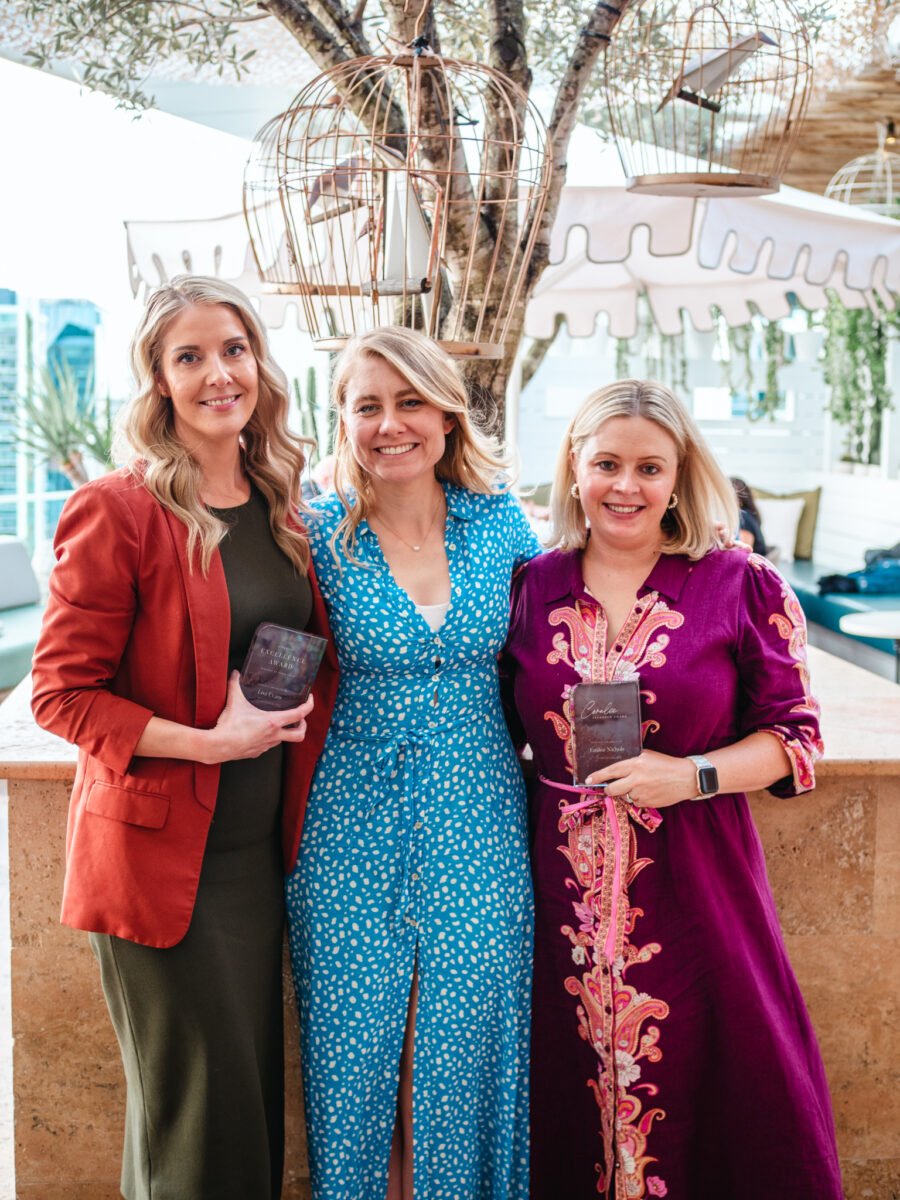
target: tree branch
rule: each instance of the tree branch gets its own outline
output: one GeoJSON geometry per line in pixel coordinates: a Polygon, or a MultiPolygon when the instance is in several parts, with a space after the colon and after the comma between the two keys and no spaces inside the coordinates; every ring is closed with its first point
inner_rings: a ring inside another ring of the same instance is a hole
{"type": "Polygon", "coordinates": [[[339,65],[352,57],[307,6],[299,0],[258,0],[259,6],[276,18],[291,34],[322,70],[339,65]]]}
{"type": "Polygon", "coordinates": [[[324,11],[342,34],[355,54],[362,56],[372,55],[372,49],[362,30],[361,21],[357,21],[337,0],[318,0],[324,11]]]}
{"type": "Polygon", "coordinates": [[[256,15],[241,17],[230,17],[209,15],[193,17],[174,24],[173,29],[177,31],[193,26],[202,26],[212,24],[228,23],[230,25],[236,25],[270,19],[271,14],[264,12],[256,15]]]}
{"type": "Polygon", "coordinates": [[[559,313],[554,316],[552,333],[545,338],[535,338],[521,361],[521,388],[524,389],[536,373],[557,336],[564,320],[563,314],[559,313]]]}
{"type": "Polygon", "coordinates": [[[510,78],[527,92],[531,85],[531,72],[529,68],[525,41],[526,25],[522,0],[491,0],[491,35],[490,64],[494,69],[510,78]]]}
{"type": "Polygon", "coordinates": [[[566,180],[568,146],[590,75],[609,40],[611,32],[623,13],[631,6],[633,0],[597,0],[586,26],[582,30],[557,91],[549,127],[553,157],[551,185],[527,279],[524,300],[530,296],[549,260],[550,235],[557,213],[562,189],[566,180]]]}

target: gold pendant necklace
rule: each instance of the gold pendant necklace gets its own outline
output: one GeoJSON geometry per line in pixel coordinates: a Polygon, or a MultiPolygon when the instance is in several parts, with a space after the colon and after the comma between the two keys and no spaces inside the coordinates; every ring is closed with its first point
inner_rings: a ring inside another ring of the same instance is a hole
{"type": "Polygon", "coordinates": [[[434,528],[439,513],[442,507],[443,501],[443,494],[436,507],[427,531],[420,545],[414,545],[408,541],[401,535],[379,514],[376,519],[396,538],[409,548],[415,552],[420,552],[430,536],[434,528]]]}

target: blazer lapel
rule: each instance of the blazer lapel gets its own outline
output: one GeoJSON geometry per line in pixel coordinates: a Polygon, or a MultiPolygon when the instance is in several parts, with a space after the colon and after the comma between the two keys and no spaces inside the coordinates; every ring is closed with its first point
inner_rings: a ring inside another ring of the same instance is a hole
{"type": "Polygon", "coordinates": [[[165,510],[186,594],[194,652],[196,676],[195,724],[197,728],[208,728],[214,725],[224,706],[227,682],[230,629],[230,609],[224,571],[219,550],[215,551],[210,563],[208,575],[204,577],[197,562],[191,572],[187,552],[187,528],[170,510],[165,510]]]}

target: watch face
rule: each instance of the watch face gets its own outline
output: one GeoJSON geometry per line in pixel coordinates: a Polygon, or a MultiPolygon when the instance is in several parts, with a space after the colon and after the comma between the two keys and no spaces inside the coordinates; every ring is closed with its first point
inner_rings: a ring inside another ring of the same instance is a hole
{"type": "Polygon", "coordinates": [[[718,780],[716,768],[712,766],[700,767],[698,770],[698,778],[701,794],[706,795],[712,794],[718,790],[718,780]]]}

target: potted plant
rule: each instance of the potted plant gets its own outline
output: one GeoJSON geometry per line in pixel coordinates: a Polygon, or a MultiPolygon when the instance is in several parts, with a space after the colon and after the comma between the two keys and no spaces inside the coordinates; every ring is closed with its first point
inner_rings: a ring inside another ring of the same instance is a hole
{"type": "Polygon", "coordinates": [[[62,361],[40,371],[40,385],[31,388],[18,401],[19,424],[14,434],[16,440],[59,468],[75,489],[90,478],[85,465],[85,453],[108,469],[112,464],[112,406],[109,397],[99,407],[89,379],[83,391],[74,372],[68,363],[62,361]]]}

